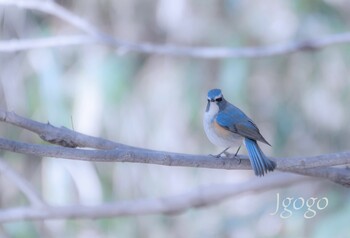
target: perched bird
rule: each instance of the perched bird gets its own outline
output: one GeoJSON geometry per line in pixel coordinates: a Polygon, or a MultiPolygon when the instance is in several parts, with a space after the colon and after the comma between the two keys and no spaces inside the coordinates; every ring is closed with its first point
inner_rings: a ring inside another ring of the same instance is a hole
{"type": "Polygon", "coordinates": [[[206,134],[209,140],[215,145],[227,148],[215,157],[220,157],[221,154],[227,151],[230,147],[235,146],[239,147],[235,155],[238,153],[243,141],[247,149],[251,164],[256,176],[262,176],[269,171],[273,171],[276,167],[276,163],[268,159],[264,154],[257,143],[259,141],[270,145],[261,134],[255,123],[238,108],[226,101],[220,89],[213,89],[208,92],[208,101],[204,116],[203,123],[206,134]]]}

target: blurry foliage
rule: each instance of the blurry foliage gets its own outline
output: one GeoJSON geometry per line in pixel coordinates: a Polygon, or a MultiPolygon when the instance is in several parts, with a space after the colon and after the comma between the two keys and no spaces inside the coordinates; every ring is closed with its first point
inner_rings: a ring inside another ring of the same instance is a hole
{"type": "MultiPolygon", "coordinates": [[[[1,106],[29,118],[71,128],[84,133],[106,138],[135,146],[189,153],[214,153],[221,150],[208,143],[201,126],[207,90],[213,87],[222,87],[225,97],[248,113],[259,126],[261,131],[273,146],[262,148],[270,156],[302,156],[347,150],[350,133],[348,123],[350,119],[349,46],[334,46],[319,51],[259,59],[232,59],[212,60],[125,53],[101,45],[87,45],[35,50],[0,54],[1,106]]],[[[344,0],[306,1],[246,1],[236,0],[216,1],[210,0],[174,1],[166,0],[72,1],[60,0],[60,4],[96,25],[102,30],[124,40],[138,42],[168,43],[198,46],[228,46],[235,47],[269,45],[289,41],[320,37],[347,30],[350,22],[350,5],[344,0]]],[[[243,195],[213,207],[190,211],[178,216],[156,215],[86,221],[15,222],[3,225],[2,232],[12,237],[76,237],[304,237],[346,237],[350,232],[347,224],[349,216],[348,191],[327,181],[320,181],[250,196],[243,195]],[[331,205],[311,220],[305,220],[299,213],[287,221],[267,214],[273,210],[276,192],[284,192],[287,196],[328,197],[331,205]]],[[[129,164],[96,164],[53,159],[40,159],[1,152],[2,156],[41,191],[46,199],[57,205],[78,202],[91,204],[112,201],[162,196],[180,193],[205,184],[230,182],[237,183],[252,177],[251,171],[231,171],[179,168],[129,164]]],[[[0,39],[37,38],[52,35],[69,35],[77,32],[72,26],[43,13],[10,7],[0,7],[0,39]]],[[[23,198],[4,177],[1,181],[0,204],[2,208],[23,203],[23,198]]],[[[7,125],[0,125],[2,137],[34,142],[43,143],[38,137],[7,125]]]]}

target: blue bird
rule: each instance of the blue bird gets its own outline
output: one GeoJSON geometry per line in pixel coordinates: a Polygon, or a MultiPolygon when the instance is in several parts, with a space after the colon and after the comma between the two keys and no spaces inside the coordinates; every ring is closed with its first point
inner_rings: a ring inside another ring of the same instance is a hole
{"type": "Polygon", "coordinates": [[[203,122],[204,129],[209,140],[215,145],[227,148],[215,157],[220,157],[221,154],[226,152],[231,146],[239,146],[239,147],[235,155],[239,152],[243,140],[246,147],[253,170],[257,176],[262,176],[269,171],[273,171],[276,167],[276,163],[268,159],[264,154],[257,143],[259,141],[270,145],[261,134],[255,123],[238,108],[226,101],[220,89],[213,89],[208,92],[208,101],[205,112],[203,122]]]}

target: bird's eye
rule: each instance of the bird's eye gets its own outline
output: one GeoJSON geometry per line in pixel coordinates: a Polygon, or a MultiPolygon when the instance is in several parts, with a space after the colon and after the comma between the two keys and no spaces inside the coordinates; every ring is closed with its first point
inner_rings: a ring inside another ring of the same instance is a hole
{"type": "Polygon", "coordinates": [[[222,101],[222,97],[218,97],[220,98],[216,98],[215,101],[219,102],[222,101]]]}

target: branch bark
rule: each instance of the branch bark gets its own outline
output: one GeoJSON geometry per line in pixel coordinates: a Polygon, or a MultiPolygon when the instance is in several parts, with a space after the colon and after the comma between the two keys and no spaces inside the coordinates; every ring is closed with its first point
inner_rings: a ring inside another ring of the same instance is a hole
{"type": "MultiPolygon", "coordinates": [[[[79,133],[66,128],[60,128],[21,117],[12,112],[7,112],[0,109],[0,121],[12,124],[36,133],[43,139],[49,142],[69,147],[33,144],[21,142],[0,138],[0,149],[24,154],[28,154],[43,157],[51,157],[100,162],[120,162],[143,163],[153,164],[167,166],[174,166],[195,167],[221,169],[251,169],[250,161],[247,156],[229,157],[215,159],[211,156],[205,155],[194,155],[152,150],[130,146],[95,137],[90,136],[79,133]],[[99,150],[75,148],[68,148],[76,146],[94,148],[99,150]]],[[[277,163],[277,170],[312,176],[327,178],[334,182],[347,186],[350,184],[349,174],[348,170],[336,170],[327,167],[332,166],[350,164],[350,152],[341,152],[337,153],[308,157],[280,158],[270,158],[277,163]]]]}

